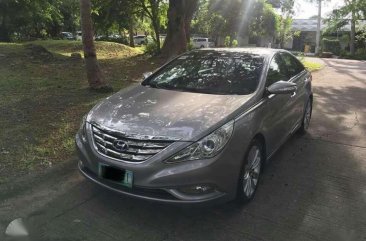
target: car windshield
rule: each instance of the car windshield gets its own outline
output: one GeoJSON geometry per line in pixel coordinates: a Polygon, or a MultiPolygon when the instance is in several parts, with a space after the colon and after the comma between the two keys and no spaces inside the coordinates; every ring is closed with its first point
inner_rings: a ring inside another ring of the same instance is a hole
{"type": "Polygon", "coordinates": [[[241,52],[197,51],[180,56],[148,78],[141,84],[155,88],[202,93],[212,94],[233,95],[231,94],[245,95],[253,93],[257,88],[264,60],[263,56],[251,53],[241,52]]]}

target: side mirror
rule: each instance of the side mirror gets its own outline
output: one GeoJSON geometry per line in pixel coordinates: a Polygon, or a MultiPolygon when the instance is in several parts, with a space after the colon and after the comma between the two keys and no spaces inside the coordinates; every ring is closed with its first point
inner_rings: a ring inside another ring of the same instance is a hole
{"type": "Polygon", "coordinates": [[[284,81],[279,81],[274,83],[267,88],[267,91],[272,94],[292,94],[297,91],[297,86],[295,83],[284,81]]]}
{"type": "Polygon", "coordinates": [[[146,72],[144,73],[143,74],[143,80],[147,79],[148,77],[152,75],[152,72],[146,72]]]}

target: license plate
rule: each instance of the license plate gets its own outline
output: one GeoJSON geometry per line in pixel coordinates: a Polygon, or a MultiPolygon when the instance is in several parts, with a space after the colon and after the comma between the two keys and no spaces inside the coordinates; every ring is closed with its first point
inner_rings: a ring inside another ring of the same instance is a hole
{"type": "Polygon", "coordinates": [[[125,186],[131,188],[133,183],[133,175],[132,171],[117,168],[107,165],[99,163],[99,169],[98,173],[99,177],[125,186]]]}

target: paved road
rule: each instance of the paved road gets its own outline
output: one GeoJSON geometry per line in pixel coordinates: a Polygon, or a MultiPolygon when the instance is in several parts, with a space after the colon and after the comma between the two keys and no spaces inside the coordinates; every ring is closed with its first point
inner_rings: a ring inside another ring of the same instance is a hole
{"type": "Polygon", "coordinates": [[[202,208],[187,208],[170,206],[130,199],[102,189],[84,180],[77,172],[72,163],[37,178],[22,180],[0,192],[0,240],[11,240],[2,235],[8,223],[15,218],[22,217],[30,232],[29,240],[73,241],[86,240],[104,241],[115,240],[255,240],[281,241],[306,240],[332,241],[343,240],[366,240],[366,62],[326,59],[327,68],[314,74],[315,108],[310,132],[303,137],[295,136],[276,154],[265,170],[255,200],[246,206],[240,207],[232,203],[216,207],[202,208]]]}

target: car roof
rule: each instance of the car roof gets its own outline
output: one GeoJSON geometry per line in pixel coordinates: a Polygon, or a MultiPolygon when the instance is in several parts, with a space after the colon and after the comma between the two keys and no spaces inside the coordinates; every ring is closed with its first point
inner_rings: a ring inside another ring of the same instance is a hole
{"type": "Polygon", "coordinates": [[[280,49],[265,48],[257,47],[241,47],[235,48],[237,47],[233,48],[207,48],[196,50],[193,51],[198,52],[202,52],[206,51],[213,52],[221,52],[238,53],[242,53],[255,54],[260,55],[266,57],[270,57],[279,52],[287,52],[287,51],[280,49]]]}

